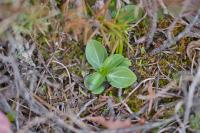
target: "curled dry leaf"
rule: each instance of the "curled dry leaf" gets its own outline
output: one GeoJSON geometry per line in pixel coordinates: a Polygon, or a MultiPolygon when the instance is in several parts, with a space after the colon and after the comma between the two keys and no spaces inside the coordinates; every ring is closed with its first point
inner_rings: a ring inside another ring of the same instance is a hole
{"type": "MultiPolygon", "coordinates": [[[[200,44],[200,40],[196,40],[198,41],[193,41],[188,44],[186,52],[187,52],[187,55],[191,62],[192,60],[193,62],[193,56],[195,56],[197,52],[198,50],[199,52],[200,44]]],[[[197,65],[197,63],[198,62],[194,61],[194,64],[197,65]]]]}
{"type": "Polygon", "coordinates": [[[0,133],[11,133],[10,125],[9,121],[5,115],[1,112],[0,113],[0,133]]]}
{"type": "MultiPolygon", "coordinates": [[[[175,16],[177,16],[181,11],[184,5],[185,1],[183,0],[163,0],[163,1],[166,5],[168,8],[169,12],[173,14],[175,16]]],[[[186,10],[185,8],[184,14],[189,13],[196,12],[199,8],[200,4],[200,0],[188,0],[188,3],[185,4],[187,4],[186,6],[186,10]]]]}
{"type": "Polygon", "coordinates": [[[131,126],[131,121],[129,119],[123,120],[115,120],[111,118],[109,119],[107,119],[101,116],[96,116],[98,117],[88,117],[87,120],[98,123],[99,124],[106,128],[111,129],[112,129],[127,128],[131,126]]]}

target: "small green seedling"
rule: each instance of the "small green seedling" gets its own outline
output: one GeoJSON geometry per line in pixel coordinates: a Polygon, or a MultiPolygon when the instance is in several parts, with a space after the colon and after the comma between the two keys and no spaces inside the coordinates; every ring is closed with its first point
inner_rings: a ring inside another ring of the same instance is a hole
{"type": "Polygon", "coordinates": [[[99,42],[95,40],[91,40],[87,43],[86,50],[86,58],[88,62],[88,63],[97,71],[87,76],[86,77],[84,81],[85,86],[94,94],[98,94],[102,93],[105,89],[104,84],[107,80],[113,87],[120,88],[126,88],[134,83],[137,79],[136,75],[128,68],[131,64],[131,61],[119,54],[113,54],[109,56],[108,55],[106,50],[104,46],[99,42]]]}
{"type": "Polygon", "coordinates": [[[124,45],[126,45],[131,49],[129,50],[133,50],[128,41],[129,40],[129,36],[128,34],[132,27],[130,24],[137,23],[142,17],[144,13],[144,12],[141,6],[139,5],[127,4],[129,5],[122,4],[120,9],[116,8],[117,6],[117,0],[110,0],[110,4],[108,6],[108,11],[107,11],[105,16],[100,15],[96,17],[100,24],[100,30],[101,34],[104,39],[102,40],[110,40],[106,42],[109,44],[107,44],[111,50],[112,53],[116,53],[121,54],[123,53],[124,45]]]}
{"type": "Polygon", "coordinates": [[[136,22],[142,17],[143,13],[143,12],[142,8],[138,5],[125,5],[127,6],[123,6],[120,10],[116,11],[113,11],[112,13],[112,17],[116,19],[117,22],[121,24],[124,23],[131,23],[136,22]]]}

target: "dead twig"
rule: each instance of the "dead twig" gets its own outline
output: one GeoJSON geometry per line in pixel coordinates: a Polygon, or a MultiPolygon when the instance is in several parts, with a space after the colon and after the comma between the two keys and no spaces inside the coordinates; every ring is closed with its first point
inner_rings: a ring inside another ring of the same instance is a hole
{"type": "Polygon", "coordinates": [[[165,41],[164,41],[163,45],[162,45],[158,48],[156,48],[150,52],[150,55],[154,55],[166,49],[166,48],[170,48],[171,46],[176,45],[177,41],[178,41],[183,37],[189,32],[190,32],[191,29],[194,25],[199,19],[200,13],[200,8],[197,13],[192,22],[188,25],[187,25],[185,29],[175,37],[173,38],[175,39],[168,39],[165,41]]]}

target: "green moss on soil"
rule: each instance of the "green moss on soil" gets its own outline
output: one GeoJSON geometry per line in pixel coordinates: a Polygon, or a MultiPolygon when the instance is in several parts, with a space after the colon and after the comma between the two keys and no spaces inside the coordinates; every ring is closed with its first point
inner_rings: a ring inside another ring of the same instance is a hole
{"type": "Polygon", "coordinates": [[[144,101],[139,99],[138,97],[137,99],[137,94],[133,95],[132,95],[127,102],[128,105],[133,112],[138,112],[140,110],[144,103],[144,101]]]}
{"type": "MultiPolygon", "coordinates": [[[[177,78],[178,73],[184,69],[189,69],[191,63],[189,59],[186,55],[186,50],[187,46],[192,39],[188,38],[182,38],[175,46],[170,49],[170,53],[169,54],[165,54],[163,53],[152,56],[148,56],[148,51],[144,54],[140,54],[140,57],[136,59],[132,60],[134,69],[138,77],[138,81],[140,81],[150,77],[154,77],[157,70],[157,64],[159,65],[162,72],[164,74],[170,78],[176,80],[177,78]]],[[[136,96],[142,92],[140,90],[137,92],[129,98],[128,102],[127,102],[129,106],[134,112],[139,110],[143,104],[143,101],[137,98],[136,96]]],[[[142,22],[140,25],[133,30],[136,36],[139,38],[146,34],[148,32],[148,28],[147,27],[146,22],[142,22]]],[[[167,19],[163,19],[158,23],[158,27],[162,29],[163,29],[167,28],[170,24],[172,19],[168,18],[167,19]]],[[[184,26],[180,24],[177,24],[177,25],[173,31],[173,34],[176,35],[181,32],[184,28],[184,26]]],[[[161,35],[156,35],[154,39],[157,44],[162,45],[162,42],[166,39],[161,35]]],[[[169,83],[169,81],[165,79],[160,79],[159,82],[159,87],[163,87],[169,83]]],[[[166,114],[162,115],[166,117],[171,115],[174,113],[173,110],[168,110],[170,111],[165,111],[165,113],[166,114]]],[[[176,98],[174,99],[169,99],[165,102],[170,102],[176,100],[176,98]]],[[[145,46],[144,45],[140,45],[140,49],[141,49],[145,46]]],[[[136,50],[136,46],[132,48],[136,50]]],[[[155,46],[158,47],[160,46],[155,46]]]]}

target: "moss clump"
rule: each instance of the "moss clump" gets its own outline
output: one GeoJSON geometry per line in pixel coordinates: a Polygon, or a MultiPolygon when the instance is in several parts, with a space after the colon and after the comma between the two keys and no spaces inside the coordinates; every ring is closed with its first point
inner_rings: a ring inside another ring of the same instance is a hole
{"type": "MultiPolygon", "coordinates": [[[[170,53],[162,53],[157,55],[151,56],[148,55],[148,51],[147,50],[145,54],[140,54],[138,58],[134,60],[133,61],[133,65],[138,76],[140,80],[154,76],[158,70],[161,74],[173,79],[176,74],[180,71],[184,69],[189,69],[191,63],[187,56],[186,57],[186,52],[187,46],[192,39],[190,38],[182,38],[174,47],[170,48],[170,53]],[[159,71],[158,69],[158,65],[160,69],[159,71]]],[[[165,35],[162,33],[156,33],[154,37],[154,40],[155,44],[151,49],[153,48],[160,47],[166,39],[165,35]]],[[[171,23],[172,22],[172,18],[168,17],[165,16],[166,19],[160,19],[158,23],[158,28],[164,29],[168,27],[171,23]]],[[[138,32],[135,36],[139,38],[143,36],[144,32],[147,32],[147,28],[144,28],[147,26],[144,26],[145,22],[143,22],[135,29],[133,30],[138,32]]],[[[177,35],[179,33],[185,28],[182,24],[178,23],[174,28],[172,32],[173,32],[173,35],[177,35]]],[[[159,82],[160,87],[161,87],[167,84],[169,82],[166,80],[162,80],[162,78],[159,82]]],[[[145,46],[144,45],[144,44],[139,46],[140,49],[145,46]]],[[[135,45],[134,50],[138,49],[138,45],[137,48],[135,45]]]]}
{"type": "Polygon", "coordinates": [[[172,21],[172,18],[169,16],[163,16],[163,17],[161,20],[160,18],[157,26],[158,26],[158,28],[164,29],[169,27],[172,21]]]}
{"type": "Polygon", "coordinates": [[[138,112],[141,108],[144,103],[144,101],[137,98],[137,94],[132,95],[130,98],[129,96],[129,100],[127,102],[128,105],[133,112],[138,112]]]}

